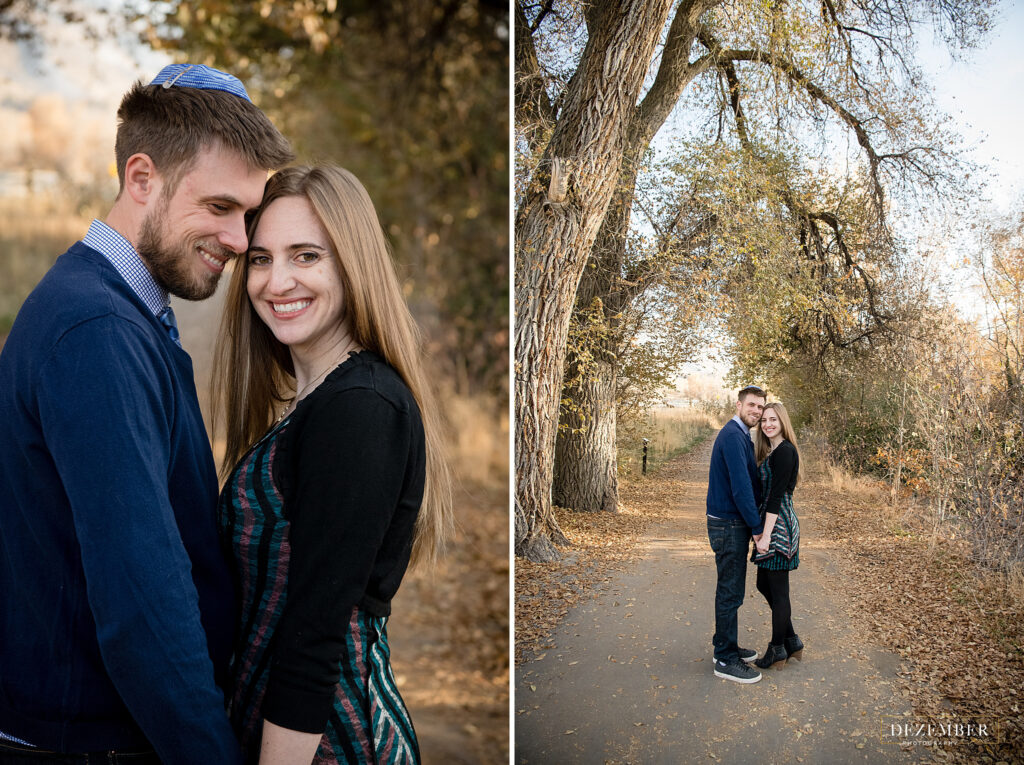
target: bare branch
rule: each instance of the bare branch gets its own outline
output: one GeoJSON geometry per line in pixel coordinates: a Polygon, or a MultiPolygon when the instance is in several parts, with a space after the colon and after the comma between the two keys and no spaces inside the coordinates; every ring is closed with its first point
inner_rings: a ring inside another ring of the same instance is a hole
{"type": "MultiPolygon", "coordinates": [[[[545,78],[541,70],[533,38],[533,32],[521,3],[517,0],[515,10],[515,107],[517,121],[532,150],[537,149],[541,136],[545,134],[556,118],[556,111],[547,94],[545,78]]],[[[548,0],[541,12],[549,11],[552,0],[548,0]]]]}
{"type": "MultiPolygon", "coordinates": [[[[822,276],[827,276],[826,248],[817,222],[825,223],[832,231],[834,243],[842,256],[848,273],[855,273],[862,283],[868,300],[868,313],[882,325],[892,318],[878,309],[875,285],[870,277],[856,260],[846,242],[838,216],[830,211],[815,211],[800,203],[791,189],[787,186],[779,190],[780,198],[793,215],[800,221],[799,234],[800,245],[808,259],[820,263],[823,270],[822,276]]],[[[740,82],[732,61],[724,58],[718,65],[727,82],[730,103],[736,122],[738,136],[743,147],[751,156],[760,159],[759,155],[752,143],[747,130],[741,102],[742,91],[740,82]]],[[[831,341],[839,347],[843,347],[837,328],[826,326],[831,341]]],[[[702,29],[702,43],[711,49],[716,43],[707,31],[702,29]]],[[[868,337],[870,333],[864,332],[858,338],[868,337]]]]}
{"type": "Polygon", "coordinates": [[[723,1],[721,0],[683,0],[677,8],[670,27],[656,77],[654,82],[638,107],[635,122],[636,140],[648,143],[663,124],[690,82],[714,64],[713,58],[707,55],[691,63],[689,56],[700,25],[700,16],[723,1]]]}
{"type": "Polygon", "coordinates": [[[854,115],[821,87],[804,74],[795,64],[784,57],[768,51],[758,50],[724,49],[707,27],[702,26],[699,32],[699,40],[713,53],[720,67],[725,62],[733,62],[742,61],[766,65],[783,74],[795,85],[806,91],[812,98],[830,109],[853,131],[868,160],[875,202],[880,213],[884,210],[884,190],[881,183],[879,172],[880,160],[865,126],[865,122],[854,115]]]}

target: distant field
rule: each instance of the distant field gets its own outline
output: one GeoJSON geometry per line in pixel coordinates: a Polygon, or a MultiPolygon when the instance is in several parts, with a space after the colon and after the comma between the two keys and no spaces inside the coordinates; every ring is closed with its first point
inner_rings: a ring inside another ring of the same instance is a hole
{"type": "Polygon", "coordinates": [[[0,199],[0,337],[6,335],[23,301],[57,258],[74,242],[83,236],[88,226],[88,220],[83,219],[58,201],[39,198],[26,199],[0,199]]]}
{"type": "Polygon", "coordinates": [[[620,474],[624,476],[637,476],[641,474],[643,438],[649,439],[647,468],[649,473],[655,471],[661,464],[678,455],[685,453],[714,433],[722,425],[717,416],[701,409],[676,407],[652,410],[641,423],[629,427],[628,431],[620,435],[618,453],[620,474]]]}

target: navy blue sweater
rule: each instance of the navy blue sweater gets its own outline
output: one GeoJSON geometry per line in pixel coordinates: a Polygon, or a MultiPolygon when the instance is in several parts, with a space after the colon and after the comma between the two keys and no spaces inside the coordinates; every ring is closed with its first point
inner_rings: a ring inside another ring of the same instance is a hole
{"type": "Polygon", "coordinates": [[[198,406],[191,362],[106,259],[80,242],[60,257],[22,307],[0,357],[0,661],[0,730],[46,749],[75,752],[155,748],[164,763],[235,763],[241,758],[224,710],[224,695],[214,680],[225,672],[233,634],[234,598],[229,571],[219,546],[215,522],[216,470],[198,406]]]}
{"type": "Polygon", "coordinates": [[[753,534],[761,534],[764,525],[759,513],[761,489],[753,445],[749,435],[735,419],[730,419],[717,436],[713,446],[709,474],[709,484],[707,496],[707,514],[725,519],[746,521],[753,534]]]}

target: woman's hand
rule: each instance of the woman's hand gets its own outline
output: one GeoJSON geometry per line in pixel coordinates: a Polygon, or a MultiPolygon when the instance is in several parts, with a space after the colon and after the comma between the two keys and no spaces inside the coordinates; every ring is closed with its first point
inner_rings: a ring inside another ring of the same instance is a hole
{"type": "Polygon", "coordinates": [[[762,533],[760,537],[755,539],[756,548],[760,554],[767,553],[770,547],[771,536],[776,522],[778,519],[778,514],[768,513],[765,516],[765,521],[762,533]]]}

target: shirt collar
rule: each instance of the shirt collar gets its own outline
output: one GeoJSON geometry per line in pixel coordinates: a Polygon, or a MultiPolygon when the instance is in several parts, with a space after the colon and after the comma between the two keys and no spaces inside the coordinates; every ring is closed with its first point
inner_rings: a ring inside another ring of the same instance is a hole
{"type": "Polygon", "coordinates": [[[742,420],[738,415],[733,415],[732,420],[736,422],[740,425],[744,432],[749,435],[750,429],[742,420]]]}
{"type": "Polygon", "coordinates": [[[169,294],[157,283],[131,243],[118,232],[101,221],[94,219],[86,235],[82,240],[85,245],[101,253],[110,263],[155,316],[169,306],[169,294]]]}

